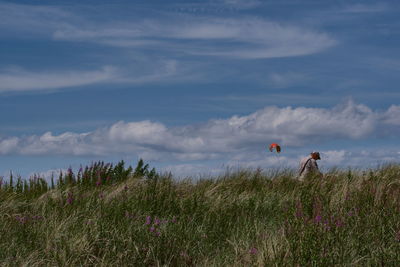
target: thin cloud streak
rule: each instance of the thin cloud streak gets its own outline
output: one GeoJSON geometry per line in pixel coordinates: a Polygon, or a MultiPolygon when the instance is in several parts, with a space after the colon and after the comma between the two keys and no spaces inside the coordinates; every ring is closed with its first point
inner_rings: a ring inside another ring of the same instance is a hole
{"type": "MultiPolygon", "coordinates": [[[[6,4],[0,4],[0,8],[8,12],[0,11],[3,21],[0,26],[4,30],[12,28],[13,32],[7,34],[22,31],[28,36],[37,33],[41,35],[45,34],[57,41],[89,42],[112,46],[140,49],[144,51],[150,48],[160,53],[171,52],[181,55],[213,56],[248,59],[302,56],[321,52],[337,44],[337,40],[325,33],[321,33],[294,25],[284,25],[271,21],[251,16],[235,18],[222,18],[215,16],[204,16],[181,14],[175,12],[163,13],[157,19],[146,17],[146,14],[141,14],[140,19],[134,18],[121,22],[117,20],[111,21],[96,20],[96,16],[90,18],[86,15],[73,14],[65,10],[53,7],[6,4]]],[[[226,0],[225,6],[245,7],[259,5],[258,1],[250,1],[226,0]]],[[[155,10],[149,9],[150,14],[155,10]]]]}
{"type": "Polygon", "coordinates": [[[104,66],[97,70],[90,70],[80,71],[76,70],[70,71],[65,70],[59,71],[29,71],[19,68],[9,68],[0,70],[0,93],[9,92],[52,90],[64,88],[95,85],[96,84],[113,84],[117,83],[134,84],[141,84],[167,81],[173,78],[179,73],[178,62],[171,60],[165,60],[158,62],[153,62],[152,69],[147,71],[143,70],[138,70],[133,73],[133,70],[123,70],[114,66],[104,66]]]}
{"type": "Polygon", "coordinates": [[[101,69],[92,71],[71,71],[55,72],[51,71],[45,72],[33,72],[20,69],[14,69],[2,71],[0,74],[0,92],[17,91],[44,90],[51,89],[55,89],[88,85],[103,82],[108,82],[116,79],[118,75],[116,68],[111,66],[105,66],[101,69]]]}
{"type": "Polygon", "coordinates": [[[96,42],[114,46],[130,48],[158,48],[162,50],[170,50],[176,53],[207,56],[214,56],[250,59],[299,56],[317,53],[336,45],[337,41],[328,35],[293,26],[284,26],[277,23],[251,17],[235,19],[225,19],[209,17],[193,17],[181,16],[180,20],[174,19],[145,20],[117,25],[105,25],[101,29],[78,26],[72,26],[67,29],[61,29],[54,32],[53,37],[56,40],[75,41],[96,42]],[[214,44],[220,41],[222,48],[214,44]],[[213,42],[213,44],[205,43],[206,39],[213,42]]]}

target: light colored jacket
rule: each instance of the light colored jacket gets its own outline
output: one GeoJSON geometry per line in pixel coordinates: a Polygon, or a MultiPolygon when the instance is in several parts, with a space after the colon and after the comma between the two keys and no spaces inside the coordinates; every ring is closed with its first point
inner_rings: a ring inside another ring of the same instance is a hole
{"type": "Polygon", "coordinates": [[[300,180],[304,180],[305,177],[310,174],[321,174],[321,172],[319,170],[316,160],[309,156],[309,157],[304,158],[301,160],[298,172],[298,179],[300,180]]]}

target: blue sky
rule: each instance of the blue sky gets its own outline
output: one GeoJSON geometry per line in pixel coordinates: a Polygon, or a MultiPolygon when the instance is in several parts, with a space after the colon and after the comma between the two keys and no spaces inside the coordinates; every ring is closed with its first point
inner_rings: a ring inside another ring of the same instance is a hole
{"type": "Polygon", "coordinates": [[[26,177],[33,173],[47,173],[52,170],[74,168],[99,160],[115,162],[123,159],[132,165],[141,157],[161,171],[171,171],[178,175],[193,175],[217,173],[228,167],[297,167],[299,159],[315,149],[322,152],[321,166],[367,167],[386,162],[399,162],[400,148],[397,137],[400,132],[400,93],[398,89],[400,64],[400,39],[399,4],[395,1],[330,1],[300,0],[261,1],[255,0],[161,1],[32,1],[0,1],[0,166],[0,174],[11,170],[26,177]],[[280,155],[271,154],[265,147],[272,142],[279,142],[284,149],[280,155]]]}

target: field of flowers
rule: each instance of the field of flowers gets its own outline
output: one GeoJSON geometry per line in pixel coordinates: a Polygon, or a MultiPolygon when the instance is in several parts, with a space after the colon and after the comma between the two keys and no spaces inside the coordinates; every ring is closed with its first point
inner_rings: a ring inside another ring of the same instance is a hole
{"type": "Polygon", "coordinates": [[[381,265],[400,265],[400,165],[390,165],[371,170],[330,170],[323,179],[310,177],[303,182],[296,181],[292,170],[247,170],[227,171],[224,175],[192,181],[188,179],[178,181],[169,174],[159,174],[140,161],[135,169],[125,167],[124,162],[113,165],[99,162],[75,172],[69,170],[49,184],[37,176],[27,181],[13,177],[11,181],[2,181],[0,193],[0,263],[5,266],[73,266],[77,265],[128,266],[249,266],[287,265],[304,266],[354,265],[358,266],[381,265]]]}

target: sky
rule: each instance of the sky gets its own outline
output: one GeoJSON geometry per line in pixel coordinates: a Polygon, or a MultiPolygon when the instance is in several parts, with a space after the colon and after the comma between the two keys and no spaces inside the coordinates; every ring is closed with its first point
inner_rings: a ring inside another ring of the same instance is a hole
{"type": "Polygon", "coordinates": [[[232,168],[298,168],[299,160],[313,151],[321,151],[321,169],[335,168],[368,168],[387,163],[400,162],[400,93],[399,89],[400,77],[400,5],[399,1],[307,0],[192,0],[133,0],[93,1],[22,0],[0,2],[0,175],[6,176],[11,172],[27,178],[35,173],[47,174],[71,167],[75,170],[99,160],[115,163],[121,160],[134,167],[140,157],[161,172],[171,172],[178,177],[216,175],[232,168]],[[279,155],[268,150],[269,143],[279,143],[283,149],[279,155]]]}

